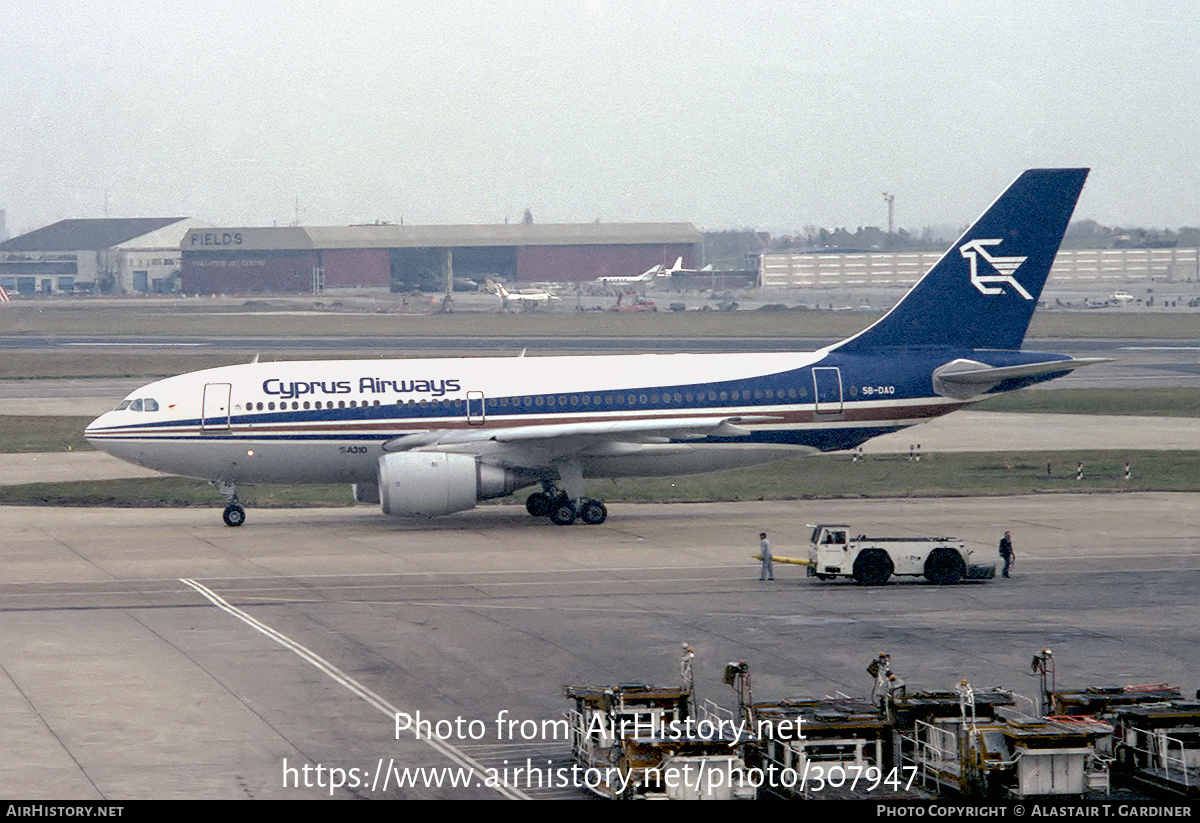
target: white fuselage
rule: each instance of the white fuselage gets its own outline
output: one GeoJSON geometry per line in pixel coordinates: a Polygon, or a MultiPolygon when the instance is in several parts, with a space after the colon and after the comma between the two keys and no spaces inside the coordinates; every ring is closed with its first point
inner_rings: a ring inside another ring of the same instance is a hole
{"type": "Polygon", "coordinates": [[[875,434],[915,423],[962,405],[942,397],[903,398],[883,393],[842,397],[842,373],[817,367],[823,381],[834,375],[837,396],[820,405],[812,368],[826,357],[824,352],[753,354],[693,354],[253,363],[212,369],[157,381],[132,393],[119,409],[105,414],[88,427],[87,438],[95,445],[127,461],[172,474],[231,482],[366,483],[375,481],[378,461],[390,441],[421,433],[450,433],[469,440],[439,449],[473,454],[498,466],[546,468],[571,450],[587,476],[669,475],[755,464],[825,447],[807,437],[839,428],[849,438],[857,428],[875,434]],[[735,436],[703,438],[708,448],[678,438],[640,435],[635,442],[571,439],[558,429],[567,424],[598,428],[675,420],[746,418],[735,436]],[[557,427],[549,440],[501,444],[488,438],[487,433],[557,427]]]}

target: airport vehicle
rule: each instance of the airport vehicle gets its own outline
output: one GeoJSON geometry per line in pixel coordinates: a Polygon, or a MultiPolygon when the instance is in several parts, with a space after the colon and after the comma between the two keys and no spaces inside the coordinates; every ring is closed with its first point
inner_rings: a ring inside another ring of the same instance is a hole
{"type": "Polygon", "coordinates": [[[974,561],[963,540],[951,537],[869,537],[861,534],[851,539],[848,525],[815,525],[811,536],[808,561],[805,565],[807,574],[824,580],[847,576],[864,585],[883,585],[893,576],[924,577],[932,583],[951,584],[964,579],[992,579],[995,574],[995,562],[983,563],[974,561]]]}
{"type": "Polygon", "coordinates": [[[655,302],[644,298],[634,291],[618,293],[616,305],[607,310],[617,312],[655,312],[658,310],[655,302]],[[628,303],[624,300],[628,297],[628,303]]]}
{"type": "Polygon", "coordinates": [[[237,499],[238,483],[349,483],[360,502],[379,502],[385,513],[404,516],[435,516],[470,509],[478,502],[541,484],[526,500],[527,511],[559,524],[603,522],[608,514],[603,502],[585,497],[584,477],[669,476],[753,465],[802,454],[851,449],[871,438],[952,412],[988,395],[1023,388],[1098,361],[1019,349],[1087,173],[1087,169],[1041,169],[1024,172],[887,314],[857,335],[812,353],[619,355],[253,363],[215,368],[160,380],[136,390],[85,429],[90,443],[122,459],[163,472],[213,481],[226,498],[225,523],[240,526],[246,516],[237,499]]]}
{"type": "Polygon", "coordinates": [[[729,718],[694,712],[694,694],[688,688],[634,684],[601,687],[564,685],[562,693],[576,705],[566,713],[570,731],[572,761],[595,778],[584,783],[586,788],[602,799],[634,799],[717,800],[754,799],[756,790],[747,776],[744,751],[749,741],[745,723],[729,718]]]}

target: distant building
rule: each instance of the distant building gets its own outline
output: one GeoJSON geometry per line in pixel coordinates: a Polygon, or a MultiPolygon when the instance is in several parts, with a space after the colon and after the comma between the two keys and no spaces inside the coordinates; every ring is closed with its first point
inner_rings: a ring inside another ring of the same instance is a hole
{"type": "MultiPolygon", "coordinates": [[[[881,287],[906,288],[914,284],[944,253],[816,253],[764,252],[760,259],[758,285],[768,288],[881,287]]],[[[1097,287],[1102,290],[1124,283],[1156,282],[1191,282],[1200,280],[1200,251],[1194,248],[1118,248],[1107,249],[1060,250],[1055,258],[1049,281],[1052,287],[1097,287]]]]}
{"type": "Polygon", "coordinates": [[[117,218],[64,220],[0,243],[0,284],[11,293],[29,296],[36,294],[104,293],[164,293],[178,290],[182,240],[188,230],[200,224],[188,218],[117,218]]]}
{"type": "Polygon", "coordinates": [[[657,264],[669,265],[682,256],[685,267],[693,266],[703,238],[692,224],[544,224],[522,223],[490,225],[416,226],[378,224],[342,227],[265,227],[193,229],[182,242],[181,291],[191,294],[303,293],[332,290],[403,291],[415,288],[441,291],[453,279],[478,281],[499,277],[511,282],[588,281],[604,276],[638,274],[657,264]]]}

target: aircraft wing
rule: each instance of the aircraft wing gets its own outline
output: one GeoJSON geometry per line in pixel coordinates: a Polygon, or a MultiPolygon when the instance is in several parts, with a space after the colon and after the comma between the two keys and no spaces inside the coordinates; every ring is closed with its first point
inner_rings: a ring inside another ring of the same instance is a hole
{"type": "Polygon", "coordinates": [[[933,374],[934,389],[940,394],[959,399],[966,399],[984,393],[1005,380],[1062,372],[1068,372],[1081,367],[1107,362],[1112,362],[1112,358],[1068,358],[996,368],[973,360],[957,359],[936,369],[933,374]]]}
{"type": "Polygon", "coordinates": [[[774,422],[777,418],[766,416],[697,417],[604,421],[593,421],[487,428],[431,430],[397,437],[384,444],[384,450],[390,452],[441,449],[472,444],[498,443],[540,446],[556,452],[568,451],[577,453],[601,444],[634,443],[664,443],[674,440],[716,436],[735,437],[751,433],[743,424],[774,422]]]}

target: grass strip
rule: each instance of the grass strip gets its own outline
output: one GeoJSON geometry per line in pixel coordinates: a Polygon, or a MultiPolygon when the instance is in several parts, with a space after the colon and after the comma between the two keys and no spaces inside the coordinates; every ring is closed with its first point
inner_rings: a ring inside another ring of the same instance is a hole
{"type": "Polygon", "coordinates": [[[1054,389],[1012,392],[981,402],[972,408],[978,411],[1111,415],[1125,415],[1171,417],[1200,417],[1200,389],[1185,388],[1095,389],[1054,389]]]}
{"type": "Polygon", "coordinates": [[[0,453],[28,453],[94,450],[83,436],[83,431],[93,418],[89,416],[47,416],[25,415],[1,415],[0,420],[0,453]]]}
{"type": "MultiPolygon", "coordinates": [[[[818,455],[751,468],[672,478],[622,479],[590,482],[588,495],[610,502],[709,502],[751,500],[985,496],[1049,493],[1091,493],[1200,491],[1200,451],[1176,452],[1137,451],[1123,452],[1097,450],[1084,452],[966,453],[929,454],[914,462],[901,455],[868,456],[856,464],[849,455],[818,455]],[[1131,478],[1125,479],[1125,461],[1130,461],[1131,478]],[[1078,463],[1083,462],[1083,479],[1077,479],[1078,463]]],[[[191,506],[220,507],[223,499],[208,483],[178,478],[41,483],[0,487],[0,505],[164,507],[191,506]]],[[[351,505],[349,488],[344,485],[239,485],[239,496],[247,507],[272,508],[351,505]]],[[[525,492],[511,498],[511,502],[523,501],[525,492]]]]}
{"type": "MultiPolygon", "coordinates": [[[[570,335],[633,336],[666,336],[811,337],[840,339],[863,329],[881,314],[877,311],[784,310],[700,311],[639,313],[579,311],[506,313],[499,310],[409,313],[397,313],[396,298],[384,297],[376,304],[358,302],[339,307],[336,302],[293,299],[273,301],[131,300],[126,302],[40,301],[9,305],[5,310],[5,335],[127,336],[132,339],[150,335],[213,337],[264,336],[287,337],[372,337],[399,338],[412,335],[543,336],[552,339],[570,335]],[[265,309],[307,311],[294,314],[259,313],[265,309]]],[[[1121,339],[1196,339],[1196,312],[1190,311],[1081,312],[1044,310],[1036,312],[1029,331],[1030,337],[1121,339]]]]}

